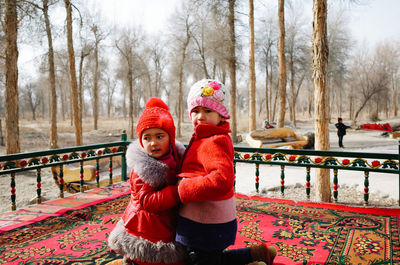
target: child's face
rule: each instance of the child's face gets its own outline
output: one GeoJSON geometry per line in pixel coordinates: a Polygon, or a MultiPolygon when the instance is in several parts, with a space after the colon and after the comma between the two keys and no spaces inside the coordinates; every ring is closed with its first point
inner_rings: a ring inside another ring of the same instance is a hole
{"type": "Polygon", "coordinates": [[[190,116],[191,116],[192,123],[195,128],[198,124],[203,124],[218,125],[221,121],[225,121],[225,120],[220,114],[215,111],[205,107],[198,106],[193,109],[190,116]]]}
{"type": "Polygon", "coordinates": [[[169,152],[170,147],[169,142],[170,142],[168,133],[165,131],[161,129],[157,128],[151,128],[143,131],[141,138],[144,150],[153,157],[155,158],[159,158],[165,155],[169,152]]]}

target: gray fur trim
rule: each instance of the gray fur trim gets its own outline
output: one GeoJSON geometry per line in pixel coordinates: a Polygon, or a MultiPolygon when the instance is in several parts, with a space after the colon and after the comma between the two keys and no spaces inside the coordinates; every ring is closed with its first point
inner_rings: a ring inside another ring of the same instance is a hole
{"type": "Polygon", "coordinates": [[[126,232],[122,219],[121,219],[110,234],[108,240],[108,244],[110,248],[128,258],[144,262],[157,263],[172,263],[184,260],[186,253],[185,248],[178,243],[174,242],[166,243],[159,241],[157,243],[153,243],[141,237],[138,237],[126,232]]]}
{"type": "MultiPolygon", "coordinates": [[[[136,140],[129,145],[127,149],[126,155],[126,159],[129,172],[133,169],[136,174],[145,182],[153,187],[161,187],[166,185],[166,181],[168,172],[168,166],[162,162],[148,155],[140,145],[139,140],[136,140]]],[[[180,159],[182,157],[185,150],[185,147],[178,141],[175,142],[175,147],[180,159]]]]}
{"type": "Polygon", "coordinates": [[[168,173],[168,166],[164,163],[154,158],[147,154],[141,146],[138,140],[136,140],[129,145],[127,150],[126,157],[127,164],[129,171],[133,169],[136,174],[145,182],[153,187],[157,188],[166,185],[166,181],[168,173]]]}

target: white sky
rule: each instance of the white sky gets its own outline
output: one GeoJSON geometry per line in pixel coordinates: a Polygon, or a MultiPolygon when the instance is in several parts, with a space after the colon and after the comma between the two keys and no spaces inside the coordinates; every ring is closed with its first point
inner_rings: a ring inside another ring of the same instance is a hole
{"type": "Polygon", "coordinates": [[[141,25],[148,31],[153,33],[162,29],[168,18],[174,11],[176,7],[181,0],[92,0],[90,1],[100,3],[100,7],[104,13],[103,14],[110,19],[111,24],[137,25],[141,25]]]}
{"type": "MultiPolygon", "coordinates": [[[[395,39],[400,42],[400,28],[399,24],[400,8],[400,0],[359,0],[362,4],[348,4],[349,0],[342,1],[334,0],[328,0],[328,3],[339,3],[349,9],[350,19],[349,27],[351,32],[359,44],[365,41],[369,46],[373,46],[378,42],[388,39],[395,39]]],[[[152,34],[156,34],[162,30],[168,19],[173,13],[178,4],[186,0],[86,0],[89,4],[89,6],[93,5],[95,9],[99,8],[102,15],[108,18],[110,24],[135,25],[142,25],[145,30],[152,34]]],[[[23,66],[27,67],[33,61],[31,52],[25,51],[23,47],[20,51],[19,64],[23,71],[23,66]]],[[[312,16],[312,0],[291,0],[294,1],[303,1],[305,8],[304,14],[312,16]]],[[[266,0],[256,0],[255,5],[259,4],[264,5],[266,0]]],[[[267,0],[270,1],[278,1],[274,0],[267,0]]]]}
{"type": "MultiPolygon", "coordinates": [[[[350,26],[351,31],[357,40],[360,42],[366,41],[372,45],[381,40],[392,38],[400,39],[400,28],[399,24],[400,8],[400,0],[359,0],[360,4],[348,4],[349,0],[339,1],[341,5],[351,9],[349,12],[351,21],[350,26]]],[[[141,24],[144,28],[153,33],[162,29],[169,16],[172,15],[177,5],[184,0],[91,0],[91,1],[100,3],[100,7],[108,18],[109,17],[111,23],[132,24],[141,24]]],[[[312,8],[312,0],[305,0],[305,6],[311,10],[304,13],[311,14],[312,8]]],[[[267,0],[256,0],[256,3],[262,3],[267,0]]],[[[338,0],[328,0],[328,3],[333,3],[338,0]]],[[[304,1],[304,0],[291,0],[294,1],[304,1]]]]}
{"type": "Polygon", "coordinates": [[[360,5],[352,7],[353,11],[350,11],[352,23],[351,29],[356,39],[362,42],[364,40],[371,44],[388,39],[395,39],[400,40],[400,25],[399,21],[400,13],[400,0],[373,0],[368,1],[368,5],[360,5]]]}

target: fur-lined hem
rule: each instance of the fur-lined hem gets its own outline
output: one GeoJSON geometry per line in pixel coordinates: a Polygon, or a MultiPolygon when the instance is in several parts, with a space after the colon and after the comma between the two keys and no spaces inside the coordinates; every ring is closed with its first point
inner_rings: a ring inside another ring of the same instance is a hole
{"type": "Polygon", "coordinates": [[[186,253],[185,247],[176,242],[167,243],[160,241],[154,243],[146,239],[128,233],[125,228],[122,220],[120,220],[110,234],[108,240],[108,244],[110,248],[128,258],[144,262],[157,263],[173,263],[183,261],[186,253]]]}

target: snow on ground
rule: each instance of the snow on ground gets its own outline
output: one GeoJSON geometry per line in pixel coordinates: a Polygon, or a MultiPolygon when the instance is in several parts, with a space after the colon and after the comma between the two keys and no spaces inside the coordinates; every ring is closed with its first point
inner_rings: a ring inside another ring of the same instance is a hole
{"type": "MultiPolygon", "coordinates": [[[[399,141],[390,137],[381,136],[382,132],[376,131],[372,131],[348,129],[343,141],[345,149],[339,148],[337,135],[333,124],[330,125],[330,150],[337,151],[399,154],[399,141]]],[[[369,173],[369,193],[376,193],[385,198],[399,199],[399,177],[397,174],[375,173],[369,173]]],[[[237,163],[236,174],[236,192],[244,194],[255,195],[255,164],[237,163]]],[[[264,190],[278,189],[280,186],[280,177],[281,173],[280,166],[260,165],[259,190],[264,190]]],[[[362,192],[364,188],[364,173],[361,171],[341,170],[338,172],[339,194],[340,199],[340,185],[351,186],[362,192]]],[[[285,186],[305,186],[306,180],[306,169],[302,167],[285,167],[285,186]]],[[[314,130],[311,126],[306,125],[294,130],[298,136],[314,130]]],[[[311,168],[310,177],[311,175],[311,190],[315,179],[315,170],[311,168]]],[[[331,183],[333,179],[333,172],[331,169],[331,183]]],[[[241,146],[247,146],[242,143],[241,146]]]]}

